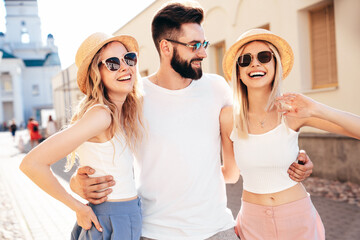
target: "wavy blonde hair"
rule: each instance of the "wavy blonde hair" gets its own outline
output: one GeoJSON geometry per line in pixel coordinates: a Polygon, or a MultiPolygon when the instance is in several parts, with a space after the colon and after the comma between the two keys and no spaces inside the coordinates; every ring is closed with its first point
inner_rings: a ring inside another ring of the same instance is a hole
{"type": "Polygon", "coordinates": [[[233,107],[233,129],[235,129],[237,133],[240,138],[247,138],[249,133],[249,123],[248,116],[249,106],[247,86],[244,84],[240,78],[240,73],[238,69],[237,63],[237,59],[241,56],[245,48],[248,44],[256,41],[261,42],[265,43],[270,49],[274,55],[275,67],[275,74],[274,79],[272,83],[272,90],[269,97],[265,111],[269,111],[274,105],[276,97],[281,96],[282,72],[283,72],[279,53],[275,46],[270,43],[266,41],[259,40],[255,40],[255,41],[249,42],[243,45],[238,51],[235,58],[236,59],[233,64],[231,80],[233,88],[233,96],[234,100],[233,107]]]}
{"type": "MultiPolygon", "coordinates": [[[[122,106],[121,115],[116,106],[109,97],[107,90],[101,78],[99,67],[100,62],[100,52],[110,43],[107,43],[97,52],[89,66],[86,77],[86,94],[77,106],[77,108],[71,119],[70,124],[73,124],[83,116],[89,108],[96,104],[106,105],[109,108],[112,120],[109,128],[110,134],[112,137],[119,132],[123,135],[127,144],[134,153],[138,145],[142,138],[142,127],[144,129],[142,111],[142,98],[143,94],[142,90],[142,86],[140,82],[140,75],[136,66],[135,82],[132,91],[127,96],[125,101],[122,106]]],[[[76,158],[76,154],[74,150],[69,156],[65,167],[66,171],[70,170],[74,164],[76,158]]]]}

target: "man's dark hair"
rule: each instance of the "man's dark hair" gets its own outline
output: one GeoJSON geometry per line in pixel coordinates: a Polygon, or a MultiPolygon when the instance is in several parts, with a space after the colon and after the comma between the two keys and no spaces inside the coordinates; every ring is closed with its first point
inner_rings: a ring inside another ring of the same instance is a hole
{"type": "Polygon", "coordinates": [[[163,39],[172,39],[176,40],[181,29],[182,24],[189,23],[194,23],[201,24],[203,20],[204,16],[203,10],[200,5],[190,4],[174,3],[170,3],[158,11],[154,17],[152,23],[152,34],[153,40],[158,52],[160,53],[159,42],[163,39]]]}

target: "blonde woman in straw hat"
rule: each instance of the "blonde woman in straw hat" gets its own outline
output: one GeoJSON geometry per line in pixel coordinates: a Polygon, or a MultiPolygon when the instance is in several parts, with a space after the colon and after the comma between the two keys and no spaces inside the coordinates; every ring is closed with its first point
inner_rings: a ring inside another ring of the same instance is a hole
{"type": "Polygon", "coordinates": [[[269,31],[261,29],[252,29],[241,35],[237,41],[229,49],[224,56],[223,67],[227,80],[232,82],[234,98],[233,107],[228,107],[223,109],[220,116],[224,163],[222,170],[227,182],[236,182],[241,174],[243,178],[242,206],[237,218],[236,230],[241,239],[325,239],[325,231],[321,219],[313,205],[309,196],[302,184],[294,181],[287,174],[288,167],[296,160],[298,153],[298,138],[300,127],[309,126],[335,133],[346,135],[360,139],[360,117],[330,108],[300,94],[293,93],[281,95],[281,83],[288,75],[293,65],[293,53],[291,48],[285,40],[269,31]]]}
{"type": "Polygon", "coordinates": [[[76,212],[77,222],[72,233],[71,239],[127,239],[136,240],[140,238],[142,221],[140,203],[135,186],[133,174],[133,154],[135,147],[141,136],[141,95],[138,83],[139,77],[137,66],[138,44],[134,38],[125,35],[119,36],[109,36],[103,33],[94,33],[84,40],[77,52],[75,61],[78,68],[77,79],[78,86],[85,96],[79,104],[76,112],[73,116],[69,127],[50,137],[44,142],[30,152],[22,161],[20,168],[27,176],[46,192],[69,207],[76,212]],[[72,197],[60,184],[50,170],[50,165],[70,154],[67,167],[69,169],[73,166],[76,151],[81,166],[90,166],[96,170],[94,176],[113,175],[117,184],[109,195],[106,202],[98,205],[84,204],[72,197]]]}

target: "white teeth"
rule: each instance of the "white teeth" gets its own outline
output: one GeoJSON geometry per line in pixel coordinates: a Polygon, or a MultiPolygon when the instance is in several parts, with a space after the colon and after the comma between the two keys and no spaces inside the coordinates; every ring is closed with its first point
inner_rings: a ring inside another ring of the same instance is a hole
{"type": "Polygon", "coordinates": [[[124,80],[128,80],[132,77],[129,75],[125,76],[124,76],[118,79],[118,80],[123,81],[124,80]]]}
{"type": "Polygon", "coordinates": [[[263,76],[266,74],[263,72],[252,72],[248,75],[250,75],[250,77],[257,76],[263,76]]]}

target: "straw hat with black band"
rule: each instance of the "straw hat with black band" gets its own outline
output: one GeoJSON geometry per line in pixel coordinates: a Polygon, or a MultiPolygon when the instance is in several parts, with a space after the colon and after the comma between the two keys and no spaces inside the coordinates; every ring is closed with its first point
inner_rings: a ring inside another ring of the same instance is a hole
{"type": "Polygon", "coordinates": [[[267,30],[263,29],[251,29],[240,36],[237,40],[228,50],[225,54],[223,60],[223,70],[227,81],[231,81],[232,74],[235,61],[237,61],[236,56],[240,48],[247,43],[260,40],[266,41],[270,43],[276,47],[279,53],[281,58],[281,62],[283,70],[283,80],[287,77],[291,70],[293,65],[294,59],[293,52],[289,44],[282,38],[267,30]]]}
{"type": "Polygon", "coordinates": [[[77,83],[81,91],[86,95],[86,76],[91,62],[97,52],[106,44],[110,42],[117,41],[123,44],[127,50],[126,51],[139,53],[139,48],[136,39],[132,37],[127,35],[112,36],[99,32],[98,32],[91,35],[86,39],[83,42],[80,46],[76,54],[75,63],[78,68],[77,77],[77,83]]]}

